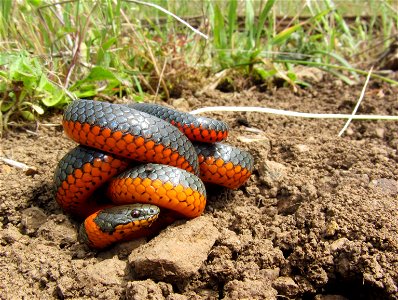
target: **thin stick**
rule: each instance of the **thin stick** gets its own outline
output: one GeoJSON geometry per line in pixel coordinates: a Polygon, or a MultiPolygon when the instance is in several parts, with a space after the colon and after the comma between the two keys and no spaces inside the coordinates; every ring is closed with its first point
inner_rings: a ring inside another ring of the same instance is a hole
{"type": "Polygon", "coordinates": [[[16,168],[21,169],[26,172],[26,175],[30,175],[37,174],[37,170],[35,167],[29,166],[23,163],[10,159],[4,157],[0,157],[0,161],[2,161],[7,164],[16,168]]]}
{"type": "Polygon", "coordinates": [[[357,111],[361,102],[364,97],[366,89],[368,85],[371,74],[373,70],[373,66],[372,66],[368,73],[365,83],[363,87],[359,98],[357,102],[356,106],[355,106],[350,118],[347,121],[344,126],[339,133],[338,136],[341,137],[344,132],[348,127],[357,111]]]}
{"type": "Polygon", "coordinates": [[[148,6],[153,7],[171,16],[176,19],[183,24],[188,27],[197,34],[201,36],[207,40],[208,38],[209,37],[193,27],[188,23],[176,15],[172,13],[164,8],[160,6],[155,4],[142,1],[134,0],[127,0],[124,2],[131,2],[139,4],[148,6]]]}
{"type": "Polygon", "coordinates": [[[333,114],[311,113],[307,113],[299,112],[268,108],[264,107],[248,107],[226,106],[216,106],[214,107],[205,107],[191,111],[190,114],[198,114],[206,112],[257,112],[273,114],[286,116],[307,118],[324,119],[349,119],[351,118],[355,120],[391,120],[396,121],[398,120],[398,116],[372,115],[362,115],[340,114],[333,114]]]}

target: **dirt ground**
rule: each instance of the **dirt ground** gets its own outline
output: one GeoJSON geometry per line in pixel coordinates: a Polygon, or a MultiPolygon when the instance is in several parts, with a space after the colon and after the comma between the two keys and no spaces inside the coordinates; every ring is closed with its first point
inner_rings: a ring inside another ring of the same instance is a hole
{"type": "MultiPolygon", "coordinates": [[[[0,232],[0,299],[11,299],[237,299],[398,299],[398,123],[390,121],[353,121],[342,138],[337,136],[346,121],[339,120],[302,119],[256,113],[230,113],[210,113],[206,115],[227,121],[231,127],[229,142],[250,151],[255,159],[255,171],[245,186],[235,191],[212,187],[208,188],[208,200],[204,220],[214,225],[217,233],[211,235],[210,249],[196,271],[183,280],[171,276],[159,281],[149,273],[138,276],[134,269],[130,252],[145,249],[146,241],[140,240],[99,252],[92,251],[77,242],[78,222],[62,212],[53,198],[52,183],[53,173],[58,161],[75,144],[65,137],[60,126],[49,126],[45,123],[59,123],[60,117],[48,120],[36,128],[18,133],[10,133],[1,140],[0,155],[35,167],[38,172],[27,172],[0,162],[0,218],[2,225],[0,232]]],[[[265,90],[253,89],[235,93],[225,93],[215,90],[202,93],[185,93],[183,101],[174,101],[175,105],[193,108],[219,105],[260,106],[314,113],[351,113],[361,92],[362,86],[346,86],[333,78],[327,78],[311,88],[301,89],[296,93],[285,87],[265,90]]],[[[372,81],[357,114],[398,115],[398,88],[372,81]]]]}

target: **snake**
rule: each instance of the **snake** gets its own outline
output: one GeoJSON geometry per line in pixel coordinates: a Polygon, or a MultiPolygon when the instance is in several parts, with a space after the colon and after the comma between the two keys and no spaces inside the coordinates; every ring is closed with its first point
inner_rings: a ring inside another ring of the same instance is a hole
{"type": "Polygon", "coordinates": [[[232,189],[237,189],[245,183],[253,171],[254,160],[249,152],[225,143],[230,128],[225,122],[205,117],[198,117],[162,105],[149,103],[117,104],[93,100],[78,99],[70,103],[64,110],[62,123],[65,134],[79,144],[65,155],[58,163],[54,173],[54,187],[56,200],[63,211],[84,220],[79,229],[79,239],[93,248],[100,249],[106,248],[118,242],[152,234],[179,218],[195,218],[202,214],[206,205],[206,192],[205,183],[216,184],[232,189]]]}

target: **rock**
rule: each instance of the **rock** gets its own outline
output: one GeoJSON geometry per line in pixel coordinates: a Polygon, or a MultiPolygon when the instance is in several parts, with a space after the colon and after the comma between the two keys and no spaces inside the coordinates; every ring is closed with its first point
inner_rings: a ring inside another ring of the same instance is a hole
{"type": "MultiPolygon", "coordinates": [[[[271,149],[271,143],[269,139],[263,134],[255,134],[257,135],[249,136],[238,136],[237,139],[241,142],[248,145],[249,149],[249,150],[253,155],[256,154],[258,155],[254,155],[264,160],[266,160],[271,149]]],[[[245,129],[248,130],[248,128],[245,129]]]]}
{"type": "Polygon", "coordinates": [[[303,144],[298,144],[296,145],[295,146],[296,150],[300,153],[304,153],[309,151],[310,149],[307,145],[303,144]]]}
{"type": "Polygon", "coordinates": [[[32,234],[36,233],[36,232],[40,226],[46,222],[47,218],[46,214],[40,208],[36,207],[32,207],[25,209],[22,213],[21,222],[23,230],[24,233],[29,235],[32,234]]]}
{"type": "Polygon", "coordinates": [[[87,266],[86,271],[88,277],[92,279],[96,282],[106,285],[117,285],[121,284],[125,275],[125,271],[127,266],[127,263],[116,258],[107,259],[93,265],[87,266]]]}
{"type": "Polygon", "coordinates": [[[57,289],[56,287],[57,293],[60,299],[63,299],[71,294],[68,293],[73,289],[74,281],[73,279],[68,276],[64,276],[60,278],[57,283],[57,289]]]}
{"type": "Polygon", "coordinates": [[[142,281],[136,281],[130,282],[127,284],[126,291],[126,299],[129,300],[134,300],[149,299],[158,300],[165,299],[162,292],[161,288],[153,281],[149,279],[148,280],[142,281]]]}
{"type": "Polygon", "coordinates": [[[331,237],[335,235],[337,230],[339,230],[339,226],[337,222],[333,220],[326,225],[325,236],[327,237],[331,237]]]}
{"type": "Polygon", "coordinates": [[[299,287],[291,277],[279,277],[273,282],[272,286],[277,290],[279,294],[290,297],[294,297],[299,291],[299,287]]]}
{"type": "Polygon", "coordinates": [[[371,186],[375,187],[381,191],[383,193],[387,195],[391,195],[393,196],[398,194],[398,184],[396,180],[384,178],[379,178],[381,179],[372,180],[371,182],[371,186]]]}
{"type": "Polygon", "coordinates": [[[219,235],[218,230],[213,226],[211,217],[202,216],[189,221],[184,224],[178,225],[173,227],[169,227],[148,243],[134,250],[129,257],[129,262],[138,277],[143,277],[170,282],[179,282],[195,274],[203,263],[207,258],[209,252],[219,235]]]}
{"type": "Polygon", "coordinates": [[[120,258],[127,258],[133,250],[143,245],[147,242],[146,238],[139,238],[129,241],[115,244],[115,245],[109,248],[109,249],[98,254],[98,257],[101,258],[105,259],[115,257],[113,256],[117,256],[120,258]]]}
{"type": "Polygon", "coordinates": [[[261,177],[262,180],[266,183],[271,186],[274,186],[275,184],[280,182],[286,177],[287,173],[287,169],[283,164],[272,161],[266,161],[262,164],[260,164],[259,169],[259,173],[261,177]]]}
{"type": "Polygon", "coordinates": [[[305,81],[316,82],[321,82],[323,78],[325,73],[324,71],[319,69],[319,68],[304,66],[306,67],[298,66],[293,69],[296,71],[294,71],[298,79],[305,81]]]}
{"type": "Polygon", "coordinates": [[[333,252],[337,251],[343,248],[349,241],[346,237],[338,239],[337,240],[333,242],[330,246],[330,251],[333,252]]]}
{"type": "Polygon", "coordinates": [[[23,239],[23,235],[19,232],[18,228],[17,228],[13,225],[9,224],[6,229],[5,229],[1,232],[0,233],[0,240],[2,241],[1,244],[3,245],[8,244],[12,244],[15,242],[20,241],[23,239]]]}
{"type": "Polygon", "coordinates": [[[377,128],[376,127],[375,132],[376,137],[383,139],[385,135],[385,131],[384,128],[377,128]]]}
{"type": "Polygon", "coordinates": [[[271,287],[270,281],[266,280],[247,280],[243,281],[233,280],[224,285],[224,299],[276,299],[277,291],[271,287]]]}

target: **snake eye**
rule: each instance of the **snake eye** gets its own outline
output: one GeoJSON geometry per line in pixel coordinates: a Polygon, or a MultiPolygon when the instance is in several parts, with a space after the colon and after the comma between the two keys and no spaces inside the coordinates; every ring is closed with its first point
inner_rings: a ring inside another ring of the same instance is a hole
{"type": "Polygon", "coordinates": [[[133,211],[132,209],[131,216],[134,218],[138,218],[140,215],[141,214],[139,210],[135,209],[133,211]]]}

